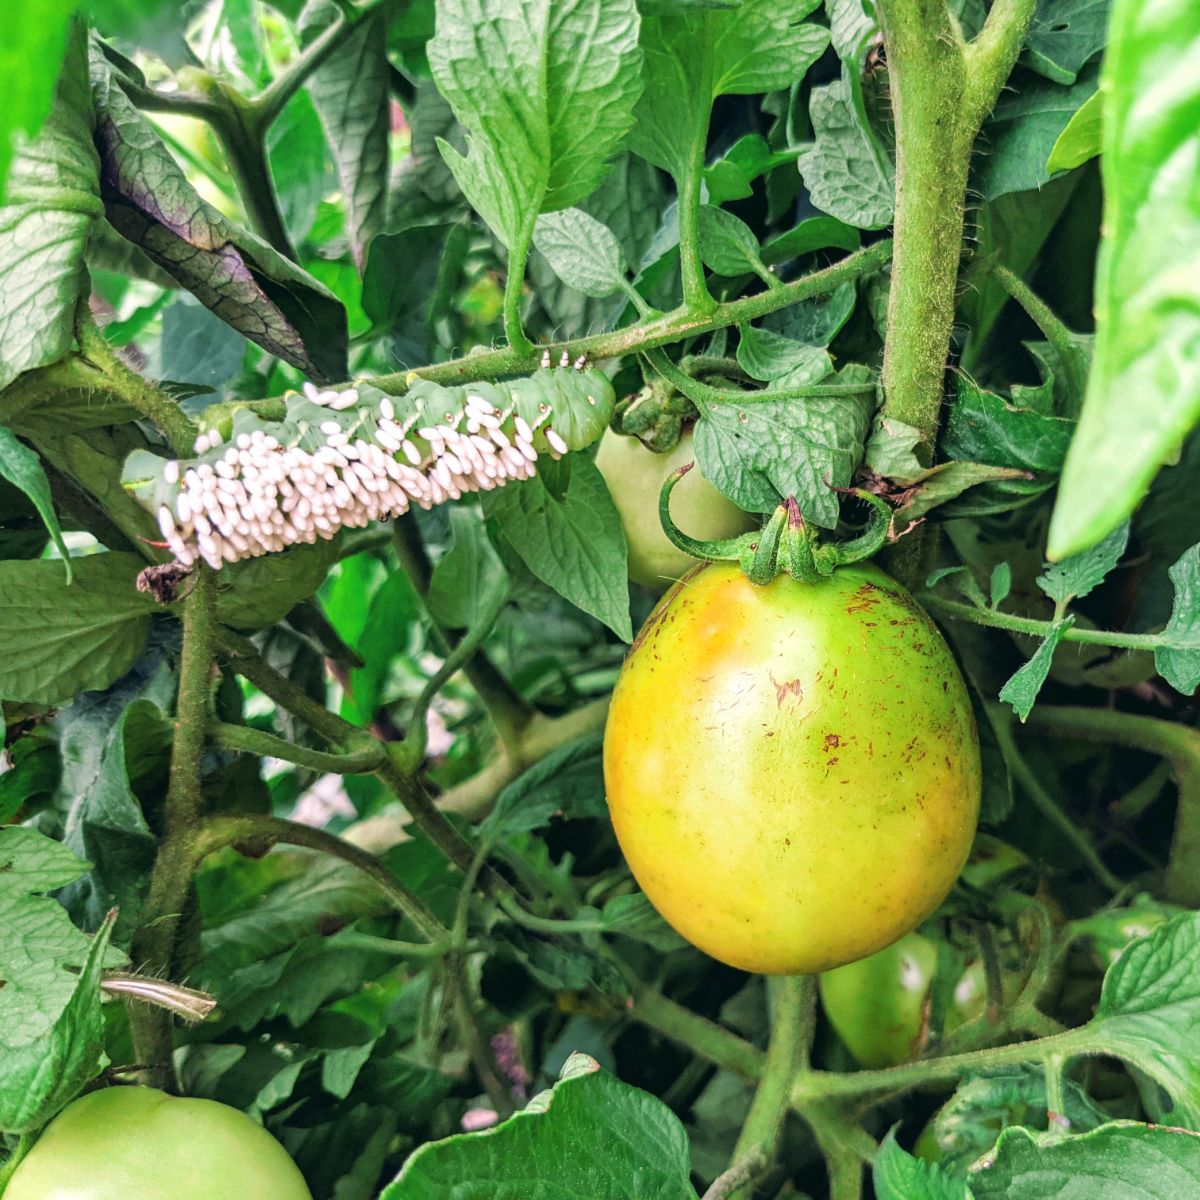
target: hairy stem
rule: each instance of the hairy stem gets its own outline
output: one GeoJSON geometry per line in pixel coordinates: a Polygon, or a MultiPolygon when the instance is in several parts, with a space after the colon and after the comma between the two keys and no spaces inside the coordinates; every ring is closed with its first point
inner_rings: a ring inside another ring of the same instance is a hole
{"type": "Polygon", "coordinates": [[[1102,709],[1038,706],[1032,713],[1026,727],[1032,733],[1057,738],[1071,738],[1104,744],[1114,744],[1161,756],[1169,763],[1179,791],[1178,810],[1164,885],[1165,898],[1192,908],[1200,907],[1200,731],[1155,718],[1102,709]]]}
{"type": "Polygon", "coordinates": [[[753,1045],[712,1021],[683,1007],[649,987],[637,987],[635,991],[630,1015],[636,1020],[700,1055],[716,1065],[748,1079],[758,1080],[764,1072],[766,1056],[753,1045]]]}
{"type": "Polygon", "coordinates": [[[293,744],[272,734],[243,726],[212,722],[209,726],[209,736],[214,744],[226,750],[264,757],[272,757],[323,773],[352,774],[370,773],[378,768],[387,755],[381,743],[372,741],[360,750],[338,754],[324,752],[293,744]]]}
{"type": "Polygon", "coordinates": [[[714,303],[706,284],[699,243],[699,211],[701,178],[704,165],[705,139],[698,139],[692,151],[686,174],[677,180],[678,195],[679,243],[682,288],[685,310],[696,315],[713,311],[714,303]]]}
{"type": "MultiPolygon", "coordinates": [[[[782,976],[767,979],[767,990],[770,1013],[770,1041],[754,1098],[733,1152],[733,1162],[757,1156],[765,1167],[772,1162],[789,1105],[791,1084],[798,1070],[806,1066],[815,1019],[816,977],[782,976]]],[[[748,1190],[740,1190],[731,1194],[739,1200],[748,1200],[748,1190]]]]}
{"type": "Polygon", "coordinates": [[[510,349],[521,354],[533,353],[533,346],[524,332],[521,319],[521,303],[524,287],[526,267],[537,214],[532,214],[523,225],[516,239],[516,245],[508,248],[508,268],[503,299],[503,322],[506,336],[510,349]]]}
{"type": "MultiPolygon", "coordinates": [[[[197,568],[195,586],[183,602],[183,634],[179,667],[179,679],[168,789],[164,807],[164,827],[140,924],[132,943],[132,960],[151,974],[167,976],[170,972],[179,924],[191,884],[192,870],[186,865],[192,857],[203,806],[201,764],[212,684],[213,636],[217,588],[215,573],[205,566],[197,568]]],[[[161,1010],[132,1005],[129,1016],[137,1059],[151,1065],[150,1072],[160,1086],[175,1086],[172,1061],[173,1041],[169,1015],[161,1010]]]]}
{"type": "Polygon", "coordinates": [[[1035,0],[1004,0],[994,6],[976,44],[966,45],[943,0],[876,0],[887,52],[896,128],[896,179],[895,242],[883,370],[886,415],[919,429],[922,439],[917,452],[925,463],[932,463],[954,316],[956,284],[962,248],[967,177],[973,145],[983,121],[1013,65],[1034,12],[1035,0]]]}

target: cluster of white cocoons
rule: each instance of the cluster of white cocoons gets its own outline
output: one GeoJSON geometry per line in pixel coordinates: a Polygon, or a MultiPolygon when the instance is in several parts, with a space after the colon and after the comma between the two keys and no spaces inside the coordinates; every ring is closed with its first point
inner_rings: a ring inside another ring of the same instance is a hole
{"type": "MultiPolygon", "coordinates": [[[[532,425],[510,409],[503,411],[468,391],[464,406],[433,418],[421,409],[401,422],[387,396],[361,404],[358,389],[321,391],[306,382],[303,400],[328,412],[328,420],[302,421],[303,435],[287,446],[261,427],[235,434],[226,448],[219,432],[202,433],[195,442],[196,464],[166,463],[162,480],[175,490],[172,503],[161,504],[157,514],[163,537],[180,564],[190,567],[200,558],[212,568],[334,536],[342,527],[361,528],[372,522],[402,515],[415,505],[425,508],[533,476],[538,455],[533,436],[546,417],[532,425]]],[[[568,451],[564,440],[547,426],[538,439],[555,459],[568,451]]]]}

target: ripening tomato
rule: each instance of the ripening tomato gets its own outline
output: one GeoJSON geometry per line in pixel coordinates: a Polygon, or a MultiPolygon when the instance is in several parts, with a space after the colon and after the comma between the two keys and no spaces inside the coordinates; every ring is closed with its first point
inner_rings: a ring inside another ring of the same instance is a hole
{"type": "MultiPolygon", "coordinates": [[[[628,547],[628,570],[631,580],[654,590],[663,590],[695,565],[696,560],[673,545],[662,531],[659,516],[659,494],[664,482],[677,468],[695,460],[692,431],[687,429],[674,449],[661,455],[648,450],[638,438],[605,432],[595,462],[605,480],[621,519],[628,547]]],[[[753,518],[731,502],[703,477],[699,469],[693,469],[672,491],[672,514],[683,533],[701,540],[725,539],[753,528],[753,518]]]]}
{"type": "Polygon", "coordinates": [[[241,1111],[211,1100],[176,1098],[151,1088],[121,1086],[95,1091],[73,1102],[50,1123],[15,1172],[4,1194],[6,1200],[313,1200],[298,1168],[275,1138],[241,1111]]]}
{"type": "Polygon", "coordinates": [[[660,601],[637,638],[617,681],[604,739],[604,774],[615,831],[634,875],[654,906],[678,932],[715,958],[742,969],[768,973],[816,973],[871,954],[915,928],[945,897],[967,858],[977,822],[981,783],[979,750],[969,697],[950,650],[931,620],[902,587],[873,565],[844,566],[815,584],[780,576],[766,586],[753,585],[735,565],[714,562],[686,576],[660,601]]]}

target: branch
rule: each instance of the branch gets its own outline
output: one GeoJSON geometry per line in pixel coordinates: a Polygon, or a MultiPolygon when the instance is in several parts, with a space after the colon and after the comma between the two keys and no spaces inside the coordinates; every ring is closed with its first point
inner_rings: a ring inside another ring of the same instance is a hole
{"type": "Polygon", "coordinates": [[[735,1163],[713,1181],[703,1195],[702,1200],[725,1200],[733,1195],[738,1189],[753,1182],[766,1168],[769,1164],[761,1151],[757,1150],[735,1163]]]}
{"type": "Polygon", "coordinates": [[[971,108],[971,117],[977,124],[981,123],[993,106],[1018,57],[1037,7],[1037,0],[995,0],[977,37],[965,49],[967,68],[967,98],[971,108]]]}
{"type": "Polygon", "coordinates": [[[386,752],[381,744],[372,740],[360,750],[347,753],[327,753],[294,744],[267,732],[242,726],[210,721],[209,734],[212,742],[223,749],[265,757],[272,757],[323,773],[360,774],[371,773],[379,767],[386,757],[386,752]]]}
{"type": "Polygon", "coordinates": [[[714,1022],[687,1009],[649,987],[636,986],[629,1015],[642,1024],[669,1038],[718,1066],[750,1080],[760,1080],[766,1068],[766,1055],[755,1046],[714,1022]]]}
{"type": "MultiPolygon", "coordinates": [[[[733,1152],[735,1162],[757,1157],[763,1170],[773,1159],[789,1104],[790,1089],[797,1072],[807,1066],[810,1045],[815,1022],[816,977],[784,976],[769,978],[767,983],[770,1012],[770,1039],[765,1061],[752,1104],[733,1152]]],[[[739,1189],[735,1194],[740,1200],[748,1200],[747,1193],[739,1189]]]]}
{"type": "Polygon", "coordinates": [[[1166,898],[1191,908],[1200,907],[1200,731],[1160,719],[1110,710],[1068,707],[1039,706],[1032,712],[1026,727],[1032,733],[1055,738],[1067,737],[1104,744],[1115,744],[1161,756],[1170,764],[1179,791],[1178,812],[1164,886],[1166,898]]]}

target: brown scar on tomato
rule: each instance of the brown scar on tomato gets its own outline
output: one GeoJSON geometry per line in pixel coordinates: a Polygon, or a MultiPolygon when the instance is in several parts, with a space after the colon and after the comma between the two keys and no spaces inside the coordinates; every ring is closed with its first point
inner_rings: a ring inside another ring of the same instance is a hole
{"type": "Polygon", "coordinates": [[[801,682],[798,678],[781,683],[775,679],[774,674],[769,673],[769,678],[776,691],[776,697],[777,707],[781,707],[789,694],[794,695],[798,700],[803,700],[803,690],[801,682]]]}
{"type": "Polygon", "coordinates": [[[824,748],[827,754],[829,750],[839,747],[841,743],[839,735],[834,733],[825,734],[824,743],[824,748]]]}

